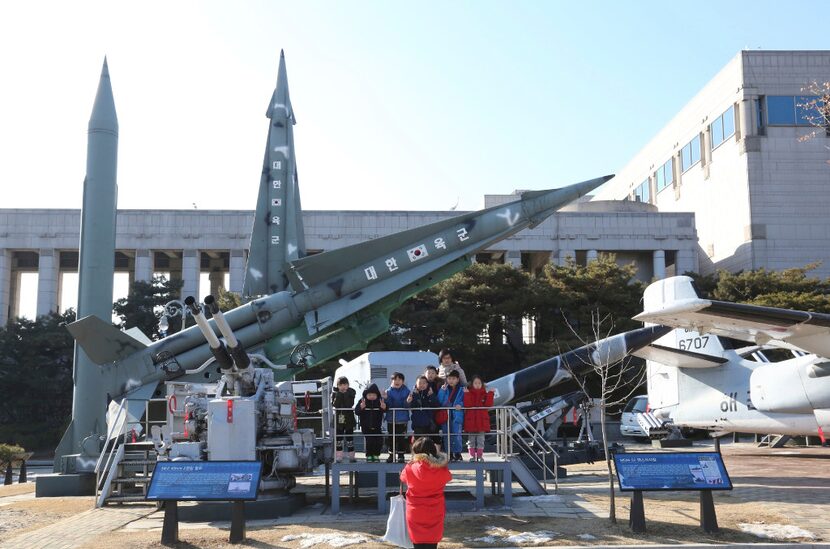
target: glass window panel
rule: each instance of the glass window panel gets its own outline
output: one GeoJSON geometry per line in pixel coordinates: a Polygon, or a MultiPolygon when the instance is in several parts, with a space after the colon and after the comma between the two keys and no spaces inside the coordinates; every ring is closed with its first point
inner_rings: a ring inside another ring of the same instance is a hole
{"type": "Polygon", "coordinates": [[[650,192],[649,181],[647,178],[641,185],[641,190],[642,188],[641,194],[643,203],[644,202],[650,202],[650,192]]]}
{"type": "Polygon", "coordinates": [[[769,125],[795,125],[794,96],[767,96],[767,117],[769,125]]]}
{"type": "Polygon", "coordinates": [[[664,165],[666,185],[672,184],[673,180],[673,168],[672,170],[673,163],[673,159],[669,159],[664,165]]]}
{"type": "Polygon", "coordinates": [[[796,110],[796,123],[799,125],[814,126],[819,126],[823,124],[822,118],[818,109],[818,96],[799,96],[795,98],[796,110]]]}
{"type": "Polygon", "coordinates": [[[698,134],[690,143],[692,165],[693,165],[699,162],[701,157],[701,152],[700,135],[698,134]]]}
{"type": "Polygon", "coordinates": [[[683,147],[681,151],[681,161],[682,171],[684,172],[690,168],[692,164],[691,155],[691,143],[689,143],[683,147]]]}
{"type": "Polygon", "coordinates": [[[723,122],[723,131],[724,139],[728,138],[735,133],[734,107],[730,107],[724,112],[722,116],[723,122]]]}
{"type": "Polygon", "coordinates": [[[662,190],[666,185],[663,168],[662,167],[656,171],[656,186],[658,192],[662,190]]]}
{"type": "Polygon", "coordinates": [[[722,143],[724,139],[723,130],[723,122],[722,117],[718,117],[711,125],[712,147],[713,149],[722,143]]]}

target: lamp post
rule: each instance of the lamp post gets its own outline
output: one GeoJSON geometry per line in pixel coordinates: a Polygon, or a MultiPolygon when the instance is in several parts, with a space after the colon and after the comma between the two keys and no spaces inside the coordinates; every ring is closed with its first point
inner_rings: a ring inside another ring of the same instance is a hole
{"type": "Polygon", "coordinates": [[[169,319],[179,316],[182,318],[181,330],[186,329],[187,319],[188,315],[192,315],[188,308],[184,306],[183,302],[179,300],[172,300],[164,305],[163,311],[158,323],[158,331],[161,338],[165,338],[169,329],[169,319]]]}

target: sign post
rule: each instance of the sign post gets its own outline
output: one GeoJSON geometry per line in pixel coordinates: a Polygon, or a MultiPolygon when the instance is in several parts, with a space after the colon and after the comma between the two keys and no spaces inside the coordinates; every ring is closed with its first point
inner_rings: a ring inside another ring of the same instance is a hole
{"type": "Polygon", "coordinates": [[[257,461],[163,461],[157,463],[153,472],[146,498],[147,500],[164,502],[165,510],[161,544],[170,545],[178,543],[178,501],[231,501],[231,520],[230,543],[239,543],[244,541],[246,535],[244,501],[257,500],[258,489],[260,481],[262,464],[257,461]]]}
{"type": "Polygon", "coordinates": [[[637,453],[618,453],[613,456],[620,490],[633,492],[632,496],[629,524],[633,531],[639,533],[645,532],[646,527],[642,492],[647,491],[700,491],[700,524],[703,530],[708,533],[718,532],[718,527],[712,494],[713,490],[732,490],[732,485],[721,456],[718,452],[639,452],[637,453]]]}

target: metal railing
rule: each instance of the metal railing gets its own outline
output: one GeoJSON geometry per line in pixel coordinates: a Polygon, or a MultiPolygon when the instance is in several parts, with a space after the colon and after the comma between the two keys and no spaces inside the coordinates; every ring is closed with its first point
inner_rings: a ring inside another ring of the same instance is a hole
{"type": "Polygon", "coordinates": [[[95,503],[96,507],[102,507],[111,490],[112,483],[118,470],[118,466],[124,456],[124,445],[129,425],[141,425],[140,421],[129,422],[127,404],[129,402],[126,398],[121,401],[116,411],[114,419],[108,426],[106,437],[104,441],[104,446],[97,460],[94,471],[96,475],[96,494],[95,503]],[[102,475],[105,475],[102,483],[102,475]]]}
{"type": "MultiPolygon", "coordinates": [[[[449,454],[452,447],[452,438],[473,434],[482,434],[489,438],[495,437],[495,451],[489,453],[504,461],[521,456],[526,456],[535,468],[540,469],[542,476],[540,480],[546,490],[549,483],[554,482],[554,489],[558,491],[558,452],[523,414],[514,406],[494,406],[492,407],[475,407],[393,408],[389,407],[381,410],[384,415],[380,433],[365,433],[361,430],[349,435],[337,432],[336,425],[331,426],[333,451],[337,449],[337,441],[347,436],[368,438],[379,437],[391,439],[391,447],[386,444],[391,458],[406,451],[398,449],[398,437],[424,436],[442,438],[442,450],[449,454]],[[452,414],[472,410],[485,410],[491,413],[491,429],[483,433],[465,433],[462,425],[458,425],[458,431],[451,429],[452,414]],[[447,411],[446,433],[439,424],[433,433],[416,433],[409,427],[412,412],[427,411],[434,413],[439,410],[447,411]],[[386,414],[391,413],[391,418],[398,411],[411,413],[406,423],[407,429],[402,432],[397,432],[397,427],[405,422],[386,422],[386,414]],[[383,427],[392,425],[392,432],[383,432],[383,427]],[[553,467],[548,466],[548,456],[552,456],[553,467]]],[[[354,408],[334,408],[333,418],[335,422],[339,411],[352,412],[357,416],[354,408]]]]}

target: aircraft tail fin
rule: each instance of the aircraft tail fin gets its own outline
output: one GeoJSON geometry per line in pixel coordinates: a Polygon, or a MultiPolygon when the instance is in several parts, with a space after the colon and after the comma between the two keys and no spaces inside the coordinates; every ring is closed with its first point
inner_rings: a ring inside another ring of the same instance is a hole
{"type": "Polygon", "coordinates": [[[145,348],[147,345],[94,315],[89,315],[67,325],[67,329],[91,360],[97,364],[102,365],[125,358],[145,348]]]}

